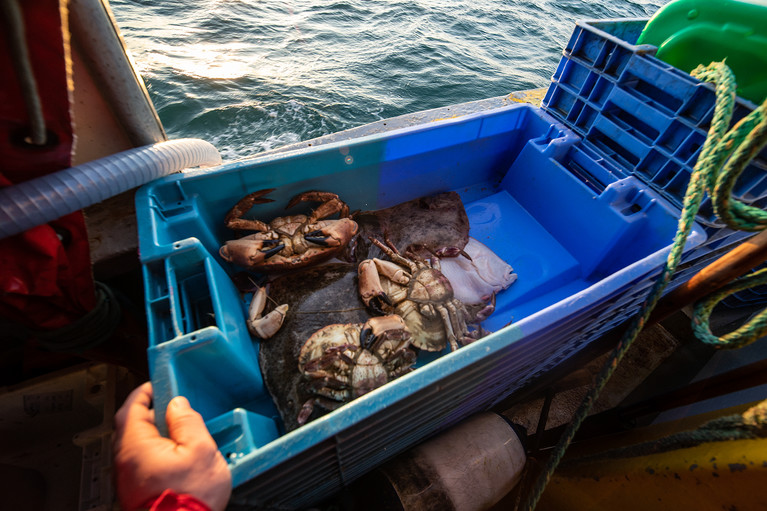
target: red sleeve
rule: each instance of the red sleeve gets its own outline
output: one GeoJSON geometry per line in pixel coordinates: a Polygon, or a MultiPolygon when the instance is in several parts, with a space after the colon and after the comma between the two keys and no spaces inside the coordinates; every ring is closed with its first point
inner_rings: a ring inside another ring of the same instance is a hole
{"type": "Polygon", "coordinates": [[[163,492],[159,497],[147,503],[144,507],[151,511],[211,511],[207,505],[193,496],[186,494],[177,494],[173,491],[168,489],[163,492]]]}

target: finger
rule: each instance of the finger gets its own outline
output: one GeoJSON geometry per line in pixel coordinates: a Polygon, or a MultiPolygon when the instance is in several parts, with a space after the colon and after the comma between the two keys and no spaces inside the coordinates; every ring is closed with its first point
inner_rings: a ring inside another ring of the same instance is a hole
{"type": "Polygon", "coordinates": [[[160,438],[160,434],[154,422],[155,417],[154,410],[150,408],[153,394],[151,384],[147,382],[136,389],[131,393],[115,416],[115,435],[118,442],[124,438],[129,439],[133,442],[139,439],[144,440],[154,438],[160,438]]]}
{"type": "Polygon", "coordinates": [[[182,446],[190,446],[210,443],[215,445],[201,415],[192,408],[186,398],[182,396],[178,396],[171,400],[167,408],[166,415],[166,421],[168,429],[169,437],[178,444],[182,446]]]}
{"type": "Polygon", "coordinates": [[[146,382],[132,391],[115,415],[115,425],[116,429],[121,430],[125,428],[129,421],[148,415],[150,406],[152,401],[152,388],[150,382],[146,382]]]}

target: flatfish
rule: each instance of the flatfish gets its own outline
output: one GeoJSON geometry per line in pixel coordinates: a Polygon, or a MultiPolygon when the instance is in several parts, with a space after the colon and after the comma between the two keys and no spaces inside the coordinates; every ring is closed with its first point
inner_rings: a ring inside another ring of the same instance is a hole
{"type": "Polygon", "coordinates": [[[348,260],[358,262],[368,258],[378,258],[385,257],[380,249],[369,241],[370,237],[389,241],[402,254],[409,248],[426,250],[426,254],[444,249],[455,249],[451,255],[456,255],[456,250],[462,250],[469,241],[469,220],[460,197],[457,192],[445,192],[431,196],[423,197],[402,203],[385,209],[359,212],[353,216],[359,227],[359,231],[354,242],[350,244],[348,260]]]}
{"type": "MultiPolygon", "coordinates": [[[[277,303],[289,303],[290,309],[281,328],[272,338],[260,342],[259,363],[266,385],[281,415],[286,432],[298,428],[297,418],[303,404],[315,396],[306,389],[306,383],[298,368],[298,358],[301,348],[313,333],[327,325],[339,323],[364,323],[370,316],[357,291],[357,264],[332,263],[283,275],[270,282],[269,295],[277,303]]],[[[309,421],[328,411],[317,405],[309,421]]]]}

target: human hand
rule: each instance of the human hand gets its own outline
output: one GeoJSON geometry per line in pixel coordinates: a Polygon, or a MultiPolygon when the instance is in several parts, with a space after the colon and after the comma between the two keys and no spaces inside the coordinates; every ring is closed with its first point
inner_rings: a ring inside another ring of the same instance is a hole
{"type": "Polygon", "coordinates": [[[171,400],[165,413],[170,438],[162,437],[154,423],[154,410],[150,408],[152,400],[152,384],[148,382],[133,390],[115,416],[114,457],[118,498],[124,511],[131,511],[158,497],[168,488],[178,494],[189,494],[206,504],[214,511],[224,510],[231,494],[231,476],[226,462],[208,431],[200,414],[191,408],[186,398],[178,396],[171,400]]]}

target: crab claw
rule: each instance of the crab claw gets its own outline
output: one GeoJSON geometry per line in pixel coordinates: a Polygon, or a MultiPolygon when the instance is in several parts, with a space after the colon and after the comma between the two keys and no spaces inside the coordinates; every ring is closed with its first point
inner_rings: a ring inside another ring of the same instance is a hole
{"type": "Polygon", "coordinates": [[[407,285],[412,277],[408,273],[395,263],[374,258],[365,260],[360,263],[358,267],[359,283],[359,292],[365,304],[378,314],[387,314],[383,309],[384,304],[391,306],[393,305],[390,299],[384,291],[379,274],[383,275],[392,281],[402,285],[407,285]]]}
{"type": "Polygon", "coordinates": [[[261,315],[265,307],[266,301],[266,292],[264,288],[258,288],[254,295],[250,305],[247,323],[248,330],[254,335],[262,339],[267,339],[273,336],[281,327],[288,309],[288,305],[284,304],[280,305],[263,317],[261,315]]]}
{"type": "Polygon", "coordinates": [[[381,315],[385,315],[384,305],[391,307],[393,307],[393,303],[386,294],[382,293],[382,294],[372,297],[369,302],[368,305],[375,313],[381,315]]]}
{"type": "Polygon", "coordinates": [[[370,307],[376,314],[386,314],[383,308],[384,303],[392,307],[392,302],[383,290],[378,272],[374,260],[370,259],[361,262],[358,267],[359,285],[359,289],[361,297],[366,306],[370,307]]]}
{"type": "Polygon", "coordinates": [[[327,220],[319,221],[309,225],[310,228],[316,227],[315,229],[304,233],[304,238],[308,241],[326,247],[334,247],[345,246],[357,233],[359,228],[357,223],[349,218],[342,218],[337,220],[327,220]]]}
{"type": "Polygon", "coordinates": [[[362,327],[360,334],[360,345],[364,348],[372,352],[371,348],[380,342],[389,340],[401,342],[409,340],[411,335],[403,319],[397,315],[388,315],[386,316],[370,318],[362,327]]]}
{"type": "Polygon", "coordinates": [[[320,230],[316,230],[311,232],[306,233],[304,237],[307,241],[326,247],[331,246],[328,242],[329,236],[324,235],[324,233],[320,230]]]}
{"type": "Polygon", "coordinates": [[[445,258],[456,257],[460,255],[465,257],[471,261],[471,257],[461,248],[457,247],[445,247],[438,249],[435,253],[436,257],[445,258]]]}
{"type": "Polygon", "coordinates": [[[278,253],[284,248],[285,244],[275,244],[278,240],[268,240],[256,239],[255,235],[228,241],[221,247],[219,252],[221,257],[227,261],[243,267],[250,268],[259,264],[278,253]]]}

